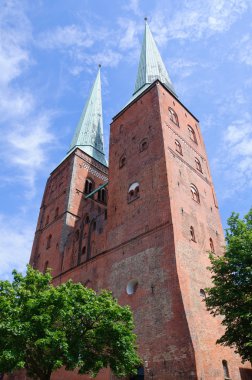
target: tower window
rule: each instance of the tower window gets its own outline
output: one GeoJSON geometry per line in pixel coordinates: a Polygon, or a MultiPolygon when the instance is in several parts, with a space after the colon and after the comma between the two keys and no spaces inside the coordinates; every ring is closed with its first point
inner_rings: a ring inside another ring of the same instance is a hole
{"type": "Polygon", "coordinates": [[[130,295],[134,294],[136,292],[138,285],[138,281],[136,279],[132,279],[132,280],[128,282],[126,289],[127,294],[130,295]]]}
{"type": "Polygon", "coordinates": [[[193,128],[189,125],[188,126],[189,136],[191,140],[197,144],[197,141],[195,132],[193,128]]]}
{"type": "Polygon", "coordinates": [[[191,240],[195,242],[196,242],[195,234],[194,229],[191,225],[190,230],[190,232],[191,240]]]}
{"type": "Polygon", "coordinates": [[[224,379],[230,379],[229,373],[228,364],[226,360],[222,360],[223,369],[224,375],[224,379]]]}
{"type": "Polygon", "coordinates": [[[48,268],[49,262],[50,261],[46,261],[44,265],[43,273],[45,274],[48,268]]]}
{"type": "Polygon", "coordinates": [[[47,239],[46,248],[47,249],[49,249],[51,246],[52,235],[50,234],[47,239]]]}
{"type": "Polygon", "coordinates": [[[85,194],[90,194],[93,190],[93,182],[92,180],[87,178],[85,184],[85,194]]]}
{"type": "Polygon", "coordinates": [[[148,139],[147,138],[143,139],[140,143],[139,148],[140,153],[141,152],[147,149],[148,147],[148,139]]]}
{"type": "Polygon", "coordinates": [[[81,254],[84,255],[85,255],[86,251],[86,247],[85,245],[82,249],[81,254]]]}
{"type": "Polygon", "coordinates": [[[175,150],[181,155],[183,155],[182,151],[182,147],[179,141],[177,140],[175,140],[175,150]]]}
{"type": "Polygon", "coordinates": [[[206,294],[204,290],[202,289],[200,289],[200,295],[202,298],[206,298],[206,294]]]}
{"type": "Polygon", "coordinates": [[[96,221],[94,221],[93,224],[93,231],[97,230],[96,229],[96,221]]]}
{"type": "Polygon", "coordinates": [[[80,236],[79,230],[76,230],[75,232],[74,239],[76,243],[79,239],[79,235],[80,236]]]}
{"type": "Polygon", "coordinates": [[[198,203],[200,203],[200,199],[199,192],[196,186],[192,184],[191,185],[190,187],[191,191],[192,199],[198,203]]]}
{"type": "Polygon", "coordinates": [[[125,166],[126,162],[126,155],[125,154],[121,156],[119,162],[119,168],[121,168],[125,166]]]}
{"type": "Polygon", "coordinates": [[[88,214],[85,219],[85,224],[89,224],[90,220],[88,214]]]}
{"type": "Polygon", "coordinates": [[[98,192],[98,201],[99,201],[105,204],[107,203],[107,193],[105,189],[103,188],[104,189],[100,189],[98,192]]]}
{"type": "Polygon", "coordinates": [[[195,157],[195,161],[196,169],[202,173],[202,169],[201,164],[198,158],[195,157]]]}
{"type": "Polygon", "coordinates": [[[214,247],[213,241],[212,238],[209,239],[210,247],[211,252],[215,252],[214,247]]]}
{"type": "Polygon", "coordinates": [[[137,182],[133,182],[135,183],[131,184],[128,190],[128,202],[130,202],[138,198],[139,196],[139,183],[137,182]]]}
{"type": "Polygon", "coordinates": [[[58,216],[59,214],[59,208],[58,206],[55,210],[55,220],[58,216]]]}
{"type": "Polygon", "coordinates": [[[169,117],[172,122],[176,125],[179,126],[179,124],[178,117],[176,113],[173,109],[169,107],[168,111],[169,113],[169,117]]]}

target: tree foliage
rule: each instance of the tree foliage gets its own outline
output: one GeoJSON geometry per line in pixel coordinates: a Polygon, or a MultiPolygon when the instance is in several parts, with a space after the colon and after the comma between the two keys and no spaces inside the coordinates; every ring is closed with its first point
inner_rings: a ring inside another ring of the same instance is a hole
{"type": "Polygon", "coordinates": [[[225,334],[216,342],[222,345],[234,347],[236,352],[242,357],[243,361],[248,360],[252,363],[252,208],[243,220],[239,218],[239,214],[233,213],[228,220],[228,228],[226,231],[226,245],[223,257],[212,253],[210,255],[211,264],[210,271],[212,272],[213,288],[206,289],[207,295],[206,300],[206,304],[208,308],[214,316],[219,315],[223,316],[222,324],[225,326],[225,334]]]}
{"type": "Polygon", "coordinates": [[[13,272],[14,279],[12,283],[8,281],[0,281],[0,372],[7,373],[24,367],[33,379],[48,380],[53,371],[63,366],[68,370],[78,369],[79,373],[86,373],[94,377],[101,368],[109,366],[117,376],[124,376],[135,372],[135,368],[140,364],[139,358],[136,353],[136,338],[133,332],[134,325],[130,309],[119,305],[109,292],[103,291],[99,294],[88,288],[70,281],[56,287],[51,284],[52,277],[49,272],[43,274],[28,266],[26,276],[13,272]]]}

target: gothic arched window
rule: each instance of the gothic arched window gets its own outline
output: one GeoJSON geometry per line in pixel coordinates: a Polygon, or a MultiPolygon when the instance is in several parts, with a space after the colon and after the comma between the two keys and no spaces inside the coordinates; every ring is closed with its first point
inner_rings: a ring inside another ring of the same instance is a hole
{"type": "Polygon", "coordinates": [[[198,203],[200,203],[200,199],[199,192],[196,186],[192,184],[191,184],[190,188],[192,197],[192,199],[198,203]]]}
{"type": "Polygon", "coordinates": [[[191,140],[197,144],[197,141],[195,132],[193,128],[189,125],[188,126],[189,136],[191,140]]]}
{"type": "Polygon", "coordinates": [[[194,229],[191,225],[190,230],[190,232],[191,240],[195,242],[196,242],[195,234],[194,229]]]}
{"type": "Polygon", "coordinates": [[[224,375],[224,379],[230,379],[229,375],[229,371],[227,362],[226,360],[222,360],[223,369],[224,375]]]}
{"type": "Polygon", "coordinates": [[[210,245],[210,248],[211,252],[215,252],[214,247],[213,241],[211,237],[210,237],[209,241],[210,245]]]}
{"type": "Polygon", "coordinates": [[[119,164],[119,168],[121,168],[125,166],[126,162],[126,155],[124,154],[120,157],[119,164]]]}
{"type": "Polygon", "coordinates": [[[93,190],[93,181],[91,179],[87,178],[85,184],[85,194],[87,194],[87,195],[91,193],[93,190]]]}
{"type": "Polygon", "coordinates": [[[177,140],[175,140],[175,150],[181,155],[183,155],[182,151],[182,147],[179,141],[177,140]]]}
{"type": "Polygon", "coordinates": [[[46,248],[47,249],[49,249],[51,246],[52,235],[50,234],[47,239],[46,248]]]}
{"type": "Polygon", "coordinates": [[[134,200],[139,197],[139,183],[137,182],[133,182],[135,183],[131,184],[128,190],[128,202],[130,202],[134,200]]]}
{"type": "Polygon", "coordinates": [[[179,126],[178,116],[177,115],[175,111],[174,111],[170,106],[168,110],[169,114],[169,117],[172,122],[178,126],[179,126]]]}
{"type": "Polygon", "coordinates": [[[196,169],[202,173],[202,169],[201,164],[198,158],[195,157],[195,161],[196,169]]]}
{"type": "Polygon", "coordinates": [[[105,189],[103,188],[104,189],[100,189],[98,192],[98,201],[99,201],[105,204],[107,203],[107,193],[105,189]]]}
{"type": "Polygon", "coordinates": [[[148,139],[147,138],[143,139],[140,143],[139,148],[140,153],[141,152],[147,149],[148,147],[148,139]]]}

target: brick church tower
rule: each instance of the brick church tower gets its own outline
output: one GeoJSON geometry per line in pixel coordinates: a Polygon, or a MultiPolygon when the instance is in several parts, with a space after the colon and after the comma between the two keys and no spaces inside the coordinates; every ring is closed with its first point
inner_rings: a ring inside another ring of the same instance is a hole
{"type": "MultiPolygon", "coordinates": [[[[238,380],[251,378],[237,355],[228,348],[216,346],[215,342],[223,332],[219,318],[213,318],[205,308],[203,289],[211,284],[210,275],[206,268],[209,264],[207,251],[223,252],[224,238],[218,208],[204,144],[197,118],[181,103],[177,96],[147,23],[143,43],[134,94],[126,106],[113,118],[110,134],[109,170],[104,156],[100,69],[83,112],[67,156],[51,174],[47,182],[40,211],[30,262],[35,267],[43,271],[50,266],[56,285],[70,278],[96,290],[110,289],[121,304],[129,304],[133,310],[140,355],[144,361],[138,376],[131,379],[160,380],[220,380],[227,379],[238,380]]],[[[88,377],[61,370],[52,375],[54,380],[88,379],[88,377]]],[[[109,370],[103,370],[96,379],[107,380],[115,379],[109,370]]]]}

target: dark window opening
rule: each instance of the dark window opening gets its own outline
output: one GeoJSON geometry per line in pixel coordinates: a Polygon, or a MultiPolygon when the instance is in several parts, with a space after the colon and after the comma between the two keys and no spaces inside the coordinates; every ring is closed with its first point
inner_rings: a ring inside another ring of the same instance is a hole
{"type": "Polygon", "coordinates": [[[147,149],[148,147],[148,139],[147,138],[143,139],[140,143],[139,148],[140,153],[141,152],[147,149]]]}
{"type": "Polygon", "coordinates": [[[104,219],[107,220],[107,210],[105,210],[104,213],[104,219]]]}
{"type": "Polygon", "coordinates": [[[196,186],[192,184],[191,183],[191,187],[190,185],[192,199],[198,203],[200,203],[200,199],[199,192],[196,186]]]}
{"type": "Polygon", "coordinates": [[[215,252],[214,247],[213,241],[211,237],[209,240],[211,253],[212,251],[214,253],[215,252]]]}
{"type": "Polygon", "coordinates": [[[124,155],[126,154],[122,155],[119,161],[119,168],[121,168],[125,166],[126,162],[126,155],[124,155]]]}
{"type": "Polygon", "coordinates": [[[182,147],[179,141],[177,140],[175,140],[175,150],[181,155],[183,155],[182,148],[182,147]]]}
{"type": "Polygon", "coordinates": [[[52,235],[50,234],[47,239],[46,248],[47,249],[49,249],[51,246],[52,235]]]}
{"type": "Polygon", "coordinates": [[[144,380],[144,369],[143,367],[139,367],[137,370],[137,375],[132,376],[131,375],[130,380],[144,380]]]}
{"type": "Polygon", "coordinates": [[[169,108],[169,116],[171,121],[178,126],[179,126],[178,116],[177,115],[175,111],[171,108],[169,108]]]}
{"type": "Polygon", "coordinates": [[[107,193],[105,189],[103,188],[104,189],[100,189],[98,192],[98,201],[99,201],[105,204],[107,203],[107,193]]]}
{"type": "Polygon", "coordinates": [[[195,234],[194,229],[191,225],[190,230],[191,241],[196,242],[195,234]]]}
{"type": "Polygon", "coordinates": [[[94,221],[93,224],[93,231],[97,230],[96,229],[96,221],[94,221]]]}
{"type": "Polygon", "coordinates": [[[86,179],[85,186],[85,194],[90,194],[93,190],[93,184],[92,180],[88,179],[86,179]]]}
{"type": "Polygon", "coordinates": [[[200,295],[202,298],[206,298],[206,294],[204,290],[202,289],[200,289],[200,295]]]}
{"type": "Polygon", "coordinates": [[[88,214],[85,219],[85,224],[89,224],[90,220],[88,214]]]}
{"type": "Polygon", "coordinates": [[[189,136],[191,140],[197,144],[197,141],[195,132],[193,128],[189,125],[188,126],[189,136]]]}
{"type": "Polygon", "coordinates": [[[201,164],[198,158],[195,158],[195,161],[196,169],[202,173],[202,169],[201,164]]]}
{"type": "Polygon", "coordinates": [[[222,360],[223,369],[224,375],[224,379],[230,379],[229,373],[228,364],[226,360],[222,360]]]}
{"type": "Polygon", "coordinates": [[[81,254],[84,255],[86,254],[86,247],[85,245],[82,249],[81,254]]]}

